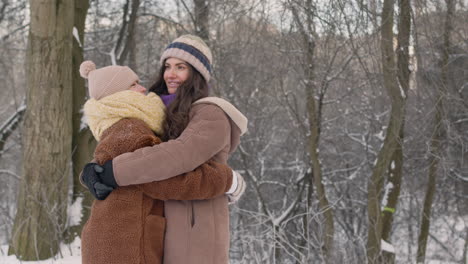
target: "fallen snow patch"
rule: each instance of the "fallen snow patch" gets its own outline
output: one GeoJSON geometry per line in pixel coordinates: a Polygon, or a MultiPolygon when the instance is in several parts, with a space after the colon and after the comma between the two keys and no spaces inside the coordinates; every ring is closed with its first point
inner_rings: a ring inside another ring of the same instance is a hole
{"type": "Polygon", "coordinates": [[[61,244],[60,249],[60,253],[56,257],[56,259],[52,258],[46,260],[38,261],[22,261],[17,259],[15,255],[7,256],[8,249],[8,245],[2,245],[0,248],[0,263],[5,264],[81,264],[81,241],[78,236],[71,244],[61,244]]]}

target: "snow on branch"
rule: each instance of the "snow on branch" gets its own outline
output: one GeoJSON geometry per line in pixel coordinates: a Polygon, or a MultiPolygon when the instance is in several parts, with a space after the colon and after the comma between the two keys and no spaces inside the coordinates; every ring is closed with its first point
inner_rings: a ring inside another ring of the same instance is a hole
{"type": "Polygon", "coordinates": [[[0,127],[0,142],[4,142],[11,133],[13,129],[14,129],[21,119],[25,111],[26,107],[25,103],[23,103],[16,111],[16,112],[7,119],[0,127]]]}
{"type": "Polygon", "coordinates": [[[0,169],[0,174],[7,174],[13,176],[14,179],[20,180],[20,176],[15,173],[12,171],[8,170],[0,169]]]}

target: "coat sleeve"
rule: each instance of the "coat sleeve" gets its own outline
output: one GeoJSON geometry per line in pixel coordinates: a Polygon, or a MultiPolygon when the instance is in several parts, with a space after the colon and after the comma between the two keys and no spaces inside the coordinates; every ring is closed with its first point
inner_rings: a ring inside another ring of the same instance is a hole
{"type": "Polygon", "coordinates": [[[194,113],[186,128],[178,138],[174,140],[170,140],[154,146],[141,148],[133,152],[125,153],[116,157],[113,161],[113,166],[114,176],[119,186],[132,185],[164,180],[193,170],[213,157],[218,153],[224,149],[226,145],[230,144],[230,137],[231,127],[229,119],[222,109],[215,105],[209,104],[201,104],[193,107],[194,113]]]}
{"type": "Polygon", "coordinates": [[[197,168],[193,171],[164,180],[138,185],[137,185],[145,194],[154,199],[163,200],[197,200],[210,199],[225,194],[229,189],[232,183],[233,174],[231,168],[226,165],[212,161],[208,161],[197,168]]]}

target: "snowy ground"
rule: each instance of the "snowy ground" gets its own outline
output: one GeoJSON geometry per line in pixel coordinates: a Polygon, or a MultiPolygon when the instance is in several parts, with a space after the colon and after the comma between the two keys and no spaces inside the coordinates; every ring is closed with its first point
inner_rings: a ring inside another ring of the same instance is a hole
{"type": "MultiPolygon", "coordinates": [[[[6,256],[8,249],[7,245],[1,246],[0,251],[0,263],[3,264],[64,264],[81,264],[80,247],[80,243],[81,243],[78,237],[72,244],[68,245],[61,245],[61,253],[62,257],[55,259],[51,259],[40,261],[22,261],[18,260],[15,256],[6,256]]],[[[425,264],[460,264],[456,262],[451,262],[435,260],[428,260],[425,264]]]]}
{"type": "Polygon", "coordinates": [[[61,245],[61,254],[59,253],[56,260],[52,259],[45,260],[41,261],[21,261],[16,258],[16,256],[7,256],[8,248],[7,244],[0,247],[0,264],[21,264],[19,263],[27,264],[81,264],[80,246],[81,242],[78,237],[74,242],[69,245],[61,245]]]}
{"type": "MultiPolygon", "coordinates": [[[[462,259],[464,240],[464,233],[468,226],[468,217],[450,217],[442,217],[431,223],[432,234],[437,237],[440,243],[451,249],[452,256],[447,256],[447,252],[441,249],[441,245],[437,243],[432,239],[429,240],[428,249],[428,257],[425,264],[461,264],[458,260],[462,259]],[[446,259],[454,259],[458,261],[450,261],[446,259]],[[453,234],[461,234],[458,236],[453,234]]],[[[80,246],[81,242],[77,237],[74,242],[69,245],[61,245],[61,251],[55,258],[41,261],[20,261],[14,256],[7,256],[8,246],[4,245],[0,246],[0,264],[81,264],[80,246]]],[[[397,256],[405,256],[408,254],[407,249],[407,241],[411,240],[407,236],[402,226],[397,232],[397,236],[401,239],[400,243],[395,243],[396,251],[397,256]]],[[[397,257],[397,263],[407,264],[413,264],[413,261],[408,262],[406,258],[397,257]]],[[[77,213],[72,215],[76,216],[78,211],[75,207],[73,211],[77,213]]],[[[412,252],[411,259],[415,259],[414,252],[412,252]]]]}

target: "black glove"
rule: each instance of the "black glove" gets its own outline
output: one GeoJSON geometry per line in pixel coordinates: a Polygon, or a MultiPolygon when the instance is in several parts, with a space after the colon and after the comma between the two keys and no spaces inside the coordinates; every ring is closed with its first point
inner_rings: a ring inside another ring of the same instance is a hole
{"type": "Polygon", "coordinates": [[[97,172],[99,173],[99,177],[102,183],[113,188],[115,188],[119,187],[115,179],[113,171],[113,165],[112,160],[109,160],[102,165],[103,171],[97,172]]]}
{"type": "Polygon", "coordinates": [[[96,198],[99,200],[103,200],[107,198],[107,197],[114,189],[111,187],[99,182],[96,182],[94,185],[95,192],[96,194],[96,198]]]}
{"type": "Polygon", "coordinates": [[[105,169],[96,163],[89,163],[85,165],[82,174],[82,181],[84,182],[88,189],[95,198],[99,200],[103,200],[113,191],[113,187],[107,185],[101,182],[100,177],[105,169]]]}

